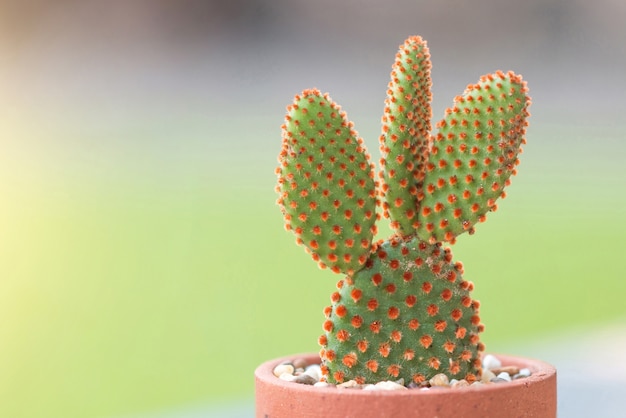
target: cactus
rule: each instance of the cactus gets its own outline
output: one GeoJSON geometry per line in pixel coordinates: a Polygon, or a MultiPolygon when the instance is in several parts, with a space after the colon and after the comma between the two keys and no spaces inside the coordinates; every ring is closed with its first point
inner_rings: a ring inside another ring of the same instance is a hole
{"type": "Polygon", "coordinates": [[[319,340],[324,379],[334,384],[352,380],[363,383],[402,379],[419,384],[439,373],[471,382],[481,377],[481,352],[485,350],[479,336],[484,328],[479,316],[479,302],[471,298],[473,284],[463,279],[463,265],[453,261],[451,251],[443,243],[453,243],[462,232],[473,233],[476,224],[485,220],[487,212],[494,211],[516,169],[525,134],[530,101],[525,83],[519,75],[499,71],[482,77],[458,96],[437,125],[437,134],[431,133],[430,55],[425,41],[415,35],[401,45],[393,65],[385,103],[380,140],[381,169],[376,182],[375,169],[362,141],[345,114],[329,96],[313,89],[303,91],[288,108],[282,131],[283,144],[279,159],[277,192],[286,227],[319,265],[345,275],[331,296],[331,305],[324,309],[323,333],[319,340]],[[388,239],[374,242],[379,205],[395,233],[388,239]]]}

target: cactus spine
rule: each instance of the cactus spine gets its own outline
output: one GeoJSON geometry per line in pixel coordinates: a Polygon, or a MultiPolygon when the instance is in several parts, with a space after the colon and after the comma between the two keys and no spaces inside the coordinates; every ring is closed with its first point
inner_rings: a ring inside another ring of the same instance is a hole
{"type": "Polygon", "coordinates": [[[380,183],[375,181],[374,167],[362,141],[340,107],[327,95],[313,89],[303,91],[288,108],[283,130],[283,144],[279,159],[277,192],[286,227],[319,265],[345,275],[331,296],[331,305],[325,309],[324,334],[320,337],[322,368],[326,380],[338,383],[353,379],[362,384],[403,378],[405,382],[420,383],[442,372],[453,378],[473,381],[481,375],[480,353],[485,349],[478,336],[484,329],[479,316],[479,303],[471,297],[472,283],[463,279],[463,264],[453,261],[450,249],[443,246],[443,242],[453,243],[460,233],[473,233],[476,224],[485,220],[487,212],[494,211],[519,162],[517,156],[523,145],[530,101],[525,82],[517,74],[499,72],[484,76],[458,96],[437,125],[438,133],[431,134],[430,54],[425,41],[415,35],[401,45],[393,65],[382,119],[380,183]],[[376,210],[382,200],[383,215],[389,219],[395,234],[385,241],[373,242],[378,217],[376,210]]]}

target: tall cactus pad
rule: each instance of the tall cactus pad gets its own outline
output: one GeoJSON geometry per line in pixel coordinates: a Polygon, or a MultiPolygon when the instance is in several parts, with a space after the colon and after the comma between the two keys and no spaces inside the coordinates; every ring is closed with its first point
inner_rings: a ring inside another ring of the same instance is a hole
{"type": "Polygon", "coordinates": [[[329,267],[336,272],[351,273],[362,268],[370,254],[372,240],[376,230],[376,193],[373,169],[362,141],[354,130],[346,115],[328,95],[322,95],[318,90],[310,89],[297,96],[288,108],[285,122],[282,127],[283,145],[279,155],[278,180],[279,205],[283,213],[286,228],[294,232],[298,243],[304,246],[321,267],[329,267]]]}
{"type": "Polygon", "coordinates": [[[429,51],[425,41],[419,36],[409,37],[400,47],[392,68],[382,120],[382,134],[380,138],[382,191],[385,198],[384,204],[384,214],[392,220],[391,227],[405,235],[413,234],[417,222],[418,192],[421,188],[430,138],[431,122],[431,82],[430,73],[431,65],[429,51]]]}
{"type": "Polygon", "coordinates": [[[445,373],[452,378],[474,380],[481,374],[479,355],[483,348],[478,335],[483,330],[478,313],[478,302],[471,299],[472,283],[462,280],[462,265],[453,263],[451,251],[442,247],[440,243],[433,245],[414,239],[407,241],[393,238],[381,245],[373,252],[364,269],[338,283],[338,291],[331,295],[332,304],[325,312],[327,318],[323,326],[325,332],[320,338],[323,371],[328,381],[337,383],[353,379],[361,383],[403,378],[406,383],[410,381],[420,383],[439,373],[445,373]]]}
{"type": "Polygon", "coordinates": [[[521,77],[511,72],[497,72],[483,77],[478,83],[468,86],[463,95],[455,98],[453,107],[446,110],[446,117],[437,124],[439,130],[432,145],[424,179],[418,216],[419,225],[418,237],[431,242],[444,241],[454,241],[455,237],[466,231],[472,232],[475,224],[484,220],[487,212],[496,209],[496,200],[505,195],[503,189],[511,183],[509,177],[516,173],[517,157],[523,144],[530,101],[525,83],[521,77]]]}

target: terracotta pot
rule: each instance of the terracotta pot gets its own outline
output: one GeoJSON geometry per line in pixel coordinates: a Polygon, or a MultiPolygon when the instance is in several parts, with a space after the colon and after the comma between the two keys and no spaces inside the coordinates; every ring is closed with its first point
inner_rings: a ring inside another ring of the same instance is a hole
{"type": "Polygon", "coordinates": [[[449,417],[472,418],[507,417],[522,418],[556,418],[556,371],[554,367],[541,361],[511,356],[497,355],[503,364],[523,368],[530,368],[532,376],[507,383],[493,384],[456,389],[393,391],[364,391],[356,389],[340,389],[332,387],[323,388],[283,381],[273,375],[273,370],[276,365],[299,358],[304,358],[310,363],[319,363],[319,356],[315,354],[304,354],[275,359],[262,364],[255,370],[256,390],[256,418],[375,418],[395,417],[412,418],[445,418],[449,417]]]}

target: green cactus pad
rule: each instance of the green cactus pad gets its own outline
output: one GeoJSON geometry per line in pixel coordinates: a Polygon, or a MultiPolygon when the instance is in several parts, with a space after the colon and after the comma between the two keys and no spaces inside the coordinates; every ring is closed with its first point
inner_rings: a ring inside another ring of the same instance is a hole
{"type": "Polygon", "coordinates": [[[333,271],[350,274],[362,268],[370,254],[372,240],[376,230],[375,226],[377,201],[373,169],[362,140],[354,130],[346,115],[328,95],[322,95],[318,90],[310,89],[295,97],[293,104],[288,107],[285,123],[282,127],[283,144],[279,159],[277,191],[279,195],[278,203],[284,215],[286,228],[294,232],[298,244],[302,244],[322,268],[329,266],[333,271]]]}
{"type": "Polygon", "coordinates": [[[526,120],[530,103],[525,82],[517,74],[497,72],[483,77],[478,83],[468,86],[463,95],[455,98],[453,107],[446,110],[446,117],[437,124],[439,130],[431,148],[419,201],[417,234],[422,239],[430,242],[445,241],[453,242],[458,235],[466,231],[473,232],[475,223],[485,221],[486,213],[496,209],[496,200],[505,195],[503,189],[511,183],[509,177],[516,173],[517,157],[525,140],[526,120]]]}
{"type": "Polygon", "coordinates": [[[382,244],[373,252],[364,269],[338,282],[338,291],[331,295],[332,304],[325,312],[327,318],[323,326],[325,333],[320,337],[322,368],[328,382],[339,383],[353,379],[360,383],[367,383],[404,378],[405,384],[410,382],[421,383],[441,372],[452,378],[474,380],[482,374],[479,355],[483,348],[478,335],[483,329],[478,313],[478,302],[471,299],[472,283],[462,280],[462,267],[460,263],[453,263],[451,251],[438,244],[428,244],[415,239],[404,241],[399,238],[392,238],[382,244]]]}
{"type": "Polygon", "coordinates": [[[380,138],[382,191],[384,198],[384,216],[391,218],[391,227],[404,235],[413,234],[417,223],[418,192],[421,188],[429,144],[431,125],[431,84],[430,73],[431,65],[429,51],[425,41],[420,36],[409,37],[400,47],[392,68],[382,120],[382,134],[380,138]]]}

